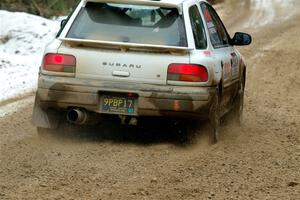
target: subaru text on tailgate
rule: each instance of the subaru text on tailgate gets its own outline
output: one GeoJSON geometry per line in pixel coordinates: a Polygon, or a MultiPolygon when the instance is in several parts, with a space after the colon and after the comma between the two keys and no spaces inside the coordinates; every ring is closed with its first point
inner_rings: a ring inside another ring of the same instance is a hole
{"type": "Polygon", "coordinates": [[[82,0],[71,15],[61,23],[61,28],[56,38],[46,48],[40,70],[37,90],[33,114],[33,122],[39,131],[58,129],[63,115],[71,123],[81,125],[88,123],[95,116],[109,116],[116,115],[130,120],[145,116],[156,116],[183,119],[208,119],[211,128],[210,135],[213,143],[218,140],[218,129],[221,117],[232,109],[239,120],[241,120],[243,108],[243,100],[246,75],[246,68],[241,55],[234,46],[239,45],[247,45],[251,43],[251,36],[245,33],[238,32],[231,38],[213,7],[205,1],[199,0],[82,0]]]}

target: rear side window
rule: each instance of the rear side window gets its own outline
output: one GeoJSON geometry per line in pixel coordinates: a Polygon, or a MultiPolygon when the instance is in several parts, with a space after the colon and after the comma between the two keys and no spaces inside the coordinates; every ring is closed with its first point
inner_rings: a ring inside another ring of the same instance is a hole
{"type": "Polygon", "coordinates": [[[67,36],[69,38],[88,39],[93,40],[117,42],[148,44],[174,46],[179,46],[186,47],[187,45],[186,34],[183,19],[183,17],[179,14],[177,9],[162,8],[158,7],[136,5],[116,4],[98,3],[90,2],[83,8],[82,8],[71,27],[67,36]]]}
{"type": "Polygon", "coordinates": [[[193,32],[194,39],[196,48],[199,49],[205,49],[207,46],[207,41],[204,27],[203,22],[198,8],[195,4],[194,6],[190,7],[189,12],[190,19],[193,32]]]}
{"type": "Polygon", "coordinates": [[[211,41],[213,46],[216,48],[224,47],[229,45],[229,41],[227,33],[220,19],[217,14],[212,7],[204,3],[202,3],[201,6],[202,11],[205,18],[206,24],[209,31],[211,41]]]}

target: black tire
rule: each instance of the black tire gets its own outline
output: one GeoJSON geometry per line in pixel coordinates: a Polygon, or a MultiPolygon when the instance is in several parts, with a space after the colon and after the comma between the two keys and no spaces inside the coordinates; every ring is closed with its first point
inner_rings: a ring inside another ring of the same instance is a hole
{"type": "Polygon", "coordinates": [[[218,88],[214,97],[210,110],[209,117],[209,123],[210,127],[209,134],[210,143],[212,144],[216,144],[219,140],[220,118],[221,120],[220,103],[220,96],[218,88]]]}
{"type": "Polygon", "coordinates": [[[186,144],[193,144],[197,135],[199,121],[195,120],[189,120],[187,121],[183,121],[183,124],[181,126],[181,133],[179,133],[180,141],[181,143],[186,144]]]}
{"type": "Polygon", "coordinates": [[[241,126],[243,122],[243,118],[244,102],[244,89],[245,87],[244,80],[243,77],[240,81],[239,90],[234,104],[233,113],[235,121],[241,126]]]}

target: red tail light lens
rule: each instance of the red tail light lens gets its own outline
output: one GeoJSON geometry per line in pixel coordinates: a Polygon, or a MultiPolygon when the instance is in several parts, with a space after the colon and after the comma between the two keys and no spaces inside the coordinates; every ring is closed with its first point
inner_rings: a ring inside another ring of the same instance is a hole
{"type": "Polygon", "coordinates": [[[55,72],[62,72],[71,73],[75,73],[76,65],[76,59],[75,57],[71,55],[61,54],[56,54],[48,53],[50,54],[46,54],[43,61],[43,67],[42,65],[43,70],[55,72]]]}
{"type": "Polygon", "coordinates": [[[208,73],[206,67],[200,65],[186,64],[170,64],[168,68],[168,80],[177,81],[196,82],[207,82],[208,80],[208,73]]]}

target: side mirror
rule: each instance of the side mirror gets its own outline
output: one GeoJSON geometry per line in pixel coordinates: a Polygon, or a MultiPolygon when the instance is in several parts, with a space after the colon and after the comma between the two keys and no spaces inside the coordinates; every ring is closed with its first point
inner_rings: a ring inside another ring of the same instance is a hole
{"type": "Polygon", "coordinates": [[[252,39],[251,35],[247,34],[248,33],[237,32],[231,40],[231,44],[234,45],[242,46],[245,45],[250,45],[252,41],[252,39]]]}
{"type": "Polygon", "coordinates": [[[64,28],[65,24],[66,26],[67,20],[68,19],[63,19],[60,24],[60,28],[64,28]]]}

